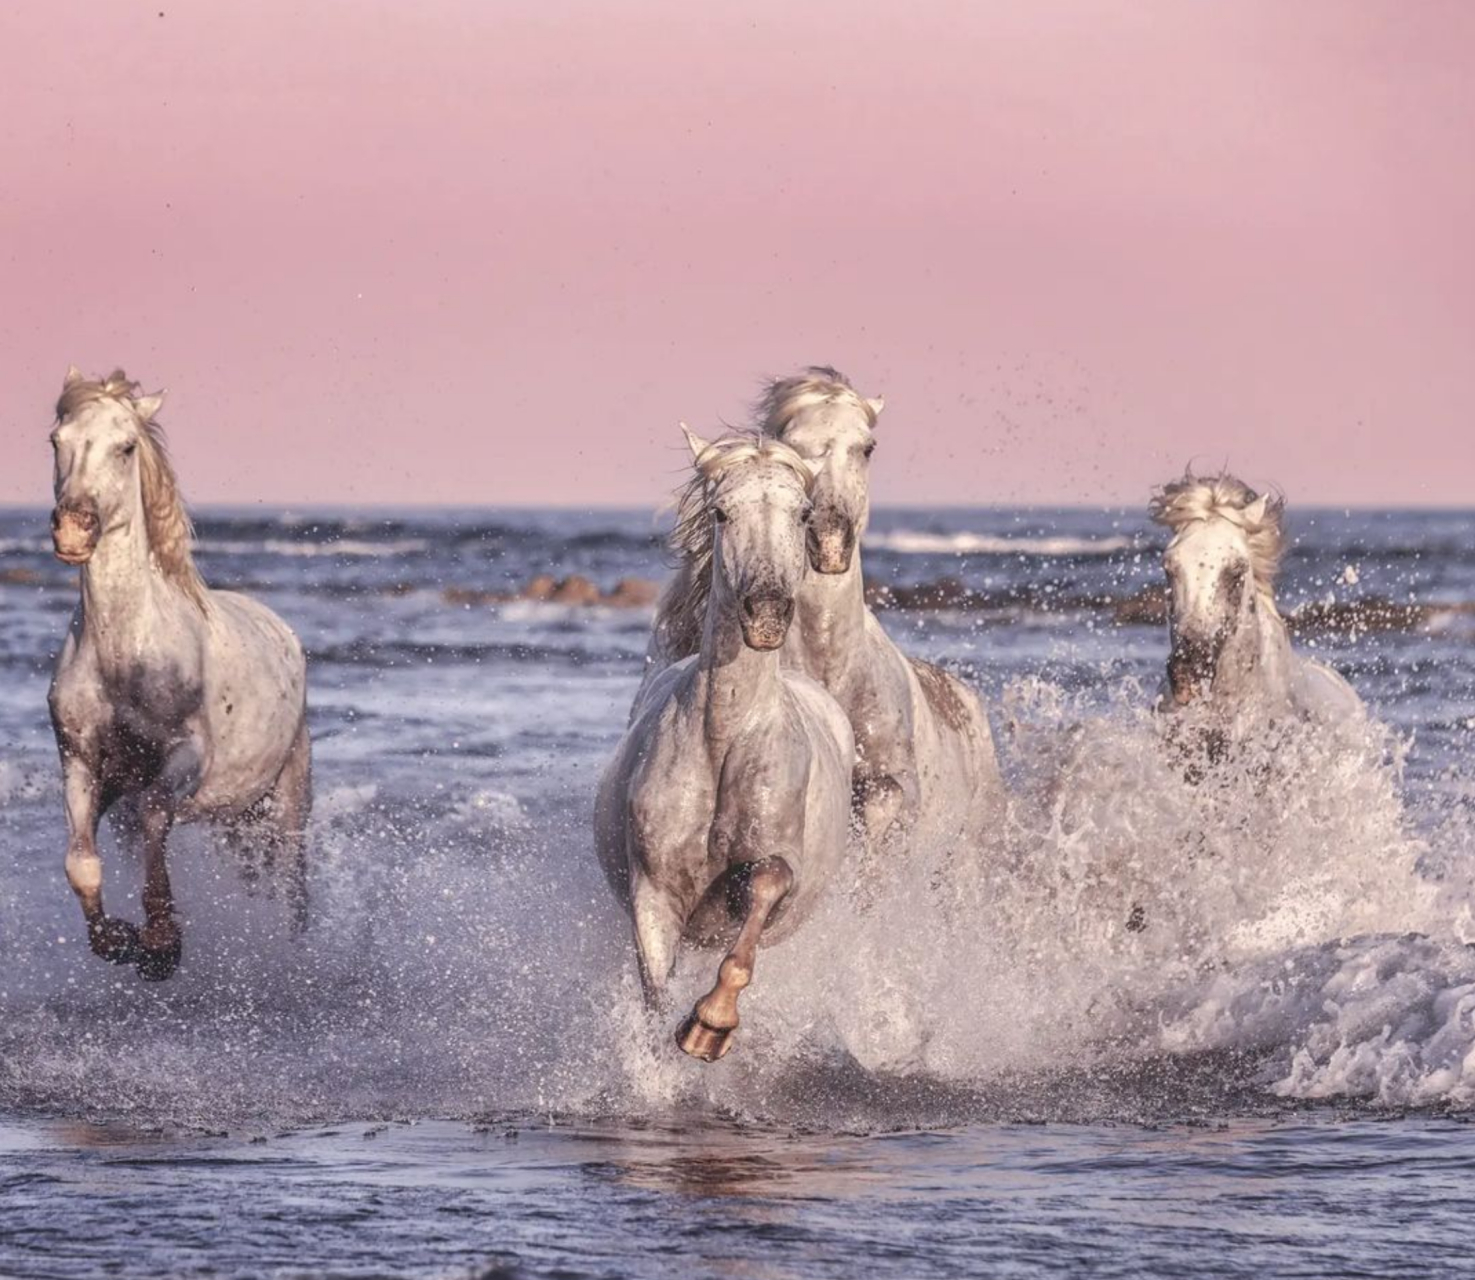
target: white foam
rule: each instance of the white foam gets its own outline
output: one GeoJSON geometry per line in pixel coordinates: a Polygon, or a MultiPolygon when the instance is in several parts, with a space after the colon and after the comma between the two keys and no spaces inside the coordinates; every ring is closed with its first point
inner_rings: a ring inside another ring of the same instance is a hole
{"type": "Polygon", "coordinates": [[[302,542],[283,539],[265,539],[260,541],[240,542],[204,539],[197,545],[200,551],[208,554],[238,556],[269,554],[297,558],[340,557],[371,558],[385,558],[425,551],[430,545],[427,540],[417,538],[371,541],[340,538],[321,543],[302,542]]]}
{"type": "Polygon", "coordinates": [[[868,548],[902,554],[1010,555],[1039,557],[1102,556],[1132,548],[1135,544],[1131,537],[1119,536],[1095,539],[1066,536],[1012,537],[966,532],[946,534],[909,530],[895,530],[886,532],[869,532],[864,542],[868,548]]]}

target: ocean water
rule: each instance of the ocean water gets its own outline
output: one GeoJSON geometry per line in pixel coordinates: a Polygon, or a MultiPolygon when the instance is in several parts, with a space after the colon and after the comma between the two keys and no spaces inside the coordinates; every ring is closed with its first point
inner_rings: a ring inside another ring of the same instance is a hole
{"type": "MultiPolygon", "coordinates": [[[[309,649],[316,779],[310,932],[293,940],[271,886],[253,894],[205,829],[176,832],[171,864],[185,928],[185,963],[157,986],[93,958],[62,870],[64,827],[44,690],[75,596],[74,574],[48,556],[44,512],[0,514],[0,1275],[813,1276],[817,1275],[1466,1275],[1475,1133],[1475,512],[1300,511],[1279,595],[1302,644],[1349,676],[1373,715],[1352,741],[1295,731],[1192,788],[1164,755],[1150,708],[1167,649],[1154,598],[1162,536],[1137,511],[883,510],[866,542],[867,573],[903,646],[962,671],[986,696],[1014,802],[987,850],[919,850],[863,911],[841,891],[793,940],[763,953],[734,1052],[712,1067],[685,1059],[639,1001],[627,928],[592,859],[592,793],[638,682],[650,609],[519,599],[534,575],[582,575],[602,590],[663,574],[659,522],[647,512],[249,510],[204,512],[198,560],[210,583],[256,592],[292,623],[309,649]]],[[[105,887],[112,909],[137,917],[138,869],[110,850],[105,887]]],[[[709,983],[717,958],[697,953],[678,967],[677,1005],[709,983]]]]}

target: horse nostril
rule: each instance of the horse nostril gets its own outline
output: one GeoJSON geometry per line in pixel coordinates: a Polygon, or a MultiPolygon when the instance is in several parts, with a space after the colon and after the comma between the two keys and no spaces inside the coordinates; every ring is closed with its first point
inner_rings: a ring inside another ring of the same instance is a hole
{"type": "Polygon", "coordinates": [[[753,620],[765,613],[786,623],[791,619],[794,609],[794,601],[792,596],[782,596],[776,593],[757,593],[743,596],[741,602],[742,610],[746,618],[753,620]]]}
{"type": "Polygon", "coordinates": [[[95,532],[99,525],[100,519],[96,511],[89,506],[77,506],[64,503],[54,508],[51,517],[52,530],[58,530],[64,520],[71,521],[88,533],[95,532]]]}

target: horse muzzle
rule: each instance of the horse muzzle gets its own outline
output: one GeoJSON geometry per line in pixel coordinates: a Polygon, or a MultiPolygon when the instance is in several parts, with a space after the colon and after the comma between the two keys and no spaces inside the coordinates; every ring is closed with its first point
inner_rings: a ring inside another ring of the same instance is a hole
{"type": "Polygon", "coordinates": [[[100,531],[100,519],[95,507],[88,504],[62,503],[53,510],[51,524],[54,552],[58,559],[69,565],[82,565],[88,563],[96,548],[100,531]]]}
{"type": "Polygon", "coordinates": [[[836,513],[819,512],[812,518],[807,535],[808,554],[811,566],[818,573],[830,575],[844,574],[850,567],[856,542],[854,522],[836,513]]]}
{"type": "Polygon", "coordinates": [[[750,648],[761,651],[770,651],[783,646],[794,612],[794,597],[770,593],[756,594],[743,596],[741,603],[740,620],[744,642],[750,648]]]}
{"type": "Polygon", "coordinates": [[[1218,658],[1218,647],[1211,641],[1182,638],[1176,638],[1173,643],[1167,666],[1169,682],[1174,704],[1185,707],[1195,700],[1212,681],[1218,658]]]}

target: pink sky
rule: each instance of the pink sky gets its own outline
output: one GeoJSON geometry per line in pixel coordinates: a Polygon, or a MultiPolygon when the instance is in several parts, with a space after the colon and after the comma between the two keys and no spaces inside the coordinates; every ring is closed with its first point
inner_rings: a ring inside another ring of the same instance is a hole
{"type": "Polygon", "coordinates": [[[675,422],[737,421],[762,374],[830,361],[888,400],[874,477],[881,502],[1140,502],[1190,458],[1284,486],[1293,502],[1475,503],[1475,6],[1455,0],[1225,0],[1221,2],[745,0],[741,3],[302,0],[24,0],[6,6],[0,120],[0,502],[44,502],[49,494],[47,419],[68,362],[98,371],[115,364],[171,395],[163,416],[194,501],[654,504],[682,465],[675,422]]]}

